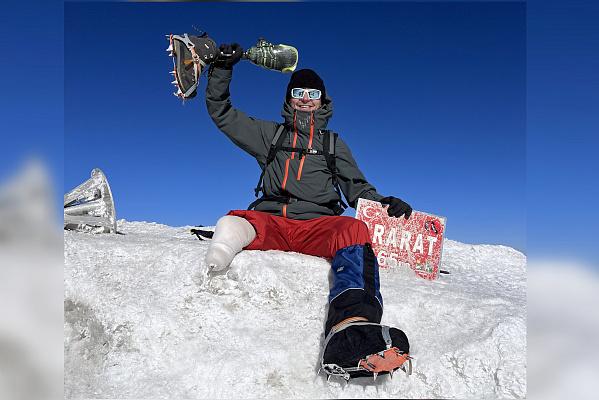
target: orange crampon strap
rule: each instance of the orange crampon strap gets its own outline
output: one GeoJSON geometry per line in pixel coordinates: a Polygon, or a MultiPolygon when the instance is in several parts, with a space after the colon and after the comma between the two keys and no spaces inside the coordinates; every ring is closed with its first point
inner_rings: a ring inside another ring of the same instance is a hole
{"type": "Polygon", "coordinates": [[[397,347],[393,347],[386,350],[368,356],[364,359],[360,360],[358,366],[366,370],[374,373],[387,372],[391,372],[399,368],[400,368],[410,375],[411,371],[411,357],[406,353],[401,352],[397,347]],[[406,369],[404,365],[407,361],[408,363],[409,370],[406,369]]]}

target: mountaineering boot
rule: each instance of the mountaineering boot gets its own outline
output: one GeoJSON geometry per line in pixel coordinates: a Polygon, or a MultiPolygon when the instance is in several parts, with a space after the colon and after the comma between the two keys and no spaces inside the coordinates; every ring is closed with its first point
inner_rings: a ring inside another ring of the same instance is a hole
{"type": "Polygon", "coordinates": [[[338,376],[348,381],[352,378],[361,377],[371,377],[376,380],[379,375],[392,374],[397,368],[411,374],[411,358],[409,354],[410,347],[407,336],[402,330],[380,324],[383,310],[383,300],[380,291],[379,266],[371,244],[348,246],[337,251],[331,265],[333,276],[333,284],[330,290],[328,315],[325,330],[326,337],[321,354],[321,369],[329,376],[338,376]]]}
{"type": "Polygon", "coordinates": [[[241,250],[252,242],[256,236],[255,228],[245,219],[240,217],[227,215],[220,218],[216,225],[214,233],[210,247],[205,257],[205,261],[210,271],[221,271],[228,267],[234,258],[241,250]]]}

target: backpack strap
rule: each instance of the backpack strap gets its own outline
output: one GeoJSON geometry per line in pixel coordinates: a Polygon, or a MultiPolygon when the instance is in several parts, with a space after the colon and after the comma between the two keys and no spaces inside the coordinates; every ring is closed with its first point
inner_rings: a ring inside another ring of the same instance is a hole
{"type": "Polygon", "coordinates": [[[328,167],[331,172],[332,176],[332,182],[335,189],[339,197],[339,204],[337,204],[334,210],[336,215],[341,215],[345,210],[348,207],[346,203],[344,203],[338,181],[335,152],[336,142],[338,135],[336,132],[332,132],[328,130],[323,130],[324,137],[323,138],[323,144],[324,156],[328,167]]]}
{"type": "Polygon", "coordinates": [[[255,189],[255,196],[258,197],[260,192],[263,188],[263,178],[266,170],[269,164],[275,159],[277,151],[281,147],[285,137],[282,133],[283,133],[285,127],[284,124],[278,125],[278,127],[274,136],[267,155],[266,161],[263,168],[256,187],[255,189]]]}
{"type": "Polygon", "coordinates": [[[287,203],[291,203],[297,199],[281,196],[265,196],[258,198],[261,191],[263,192],[263,179],[268,165],[275,159],[277,152],[281,150],[293,152],[298,152],[303,155],[310,154],[320,154],[324,155],[328,168],[331,172],[333,185],[339,197],[339,201],[330,206],[336,215],[341,215],[348,206],[343,200],[337,177],[336,159],[335,154],[336,140],[339,134],[326,130],[322,130],[323,136],[323,152],[312,149],[305,149],[282,146],[287,135],[283,135],[285,124],[279,125],[271,143],[268,154],[257,185],[254,190],[257,199],[247,208],[251,210],[259,203],[266,200],[272,200],[287,203]]]}

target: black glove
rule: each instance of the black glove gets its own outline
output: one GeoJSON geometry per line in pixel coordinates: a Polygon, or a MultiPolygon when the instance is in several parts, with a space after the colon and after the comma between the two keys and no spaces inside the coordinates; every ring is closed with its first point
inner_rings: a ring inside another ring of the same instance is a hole
{"type": "Polygon", "coordinates": [[[412,212],[412,207],[401,199],[392,196],[382,198],[379,203],[385,204],[389,204],[387,211],[389,216],[398,218],[404,215],[404,218],[407,219],[409,218],[412,212]]]}
{"type": "Polygon", "coordinates": [[[215,66],[222,69],[232,69],[235,64],[240,60],[243,54],[243,50],[237,42],[232,44],[221,44],[219,48],[220,52],[220,55],[218,55],[217,59],[214,63],[215,66]]]}

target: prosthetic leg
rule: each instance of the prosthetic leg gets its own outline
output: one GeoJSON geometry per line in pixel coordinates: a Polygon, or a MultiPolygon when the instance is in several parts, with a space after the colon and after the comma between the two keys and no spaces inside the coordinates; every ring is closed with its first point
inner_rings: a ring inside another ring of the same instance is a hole
{"type": "Polygon", "coordinates": [[[237,254],[254,240],[256,233],[252,225],[245,219],[237,216],[227,215],[219,219],[215,228],[210,247],[205,257],[205,261],[210,271],[219,271],[223,270],[229,266],[236,254],[237,254]]]}

